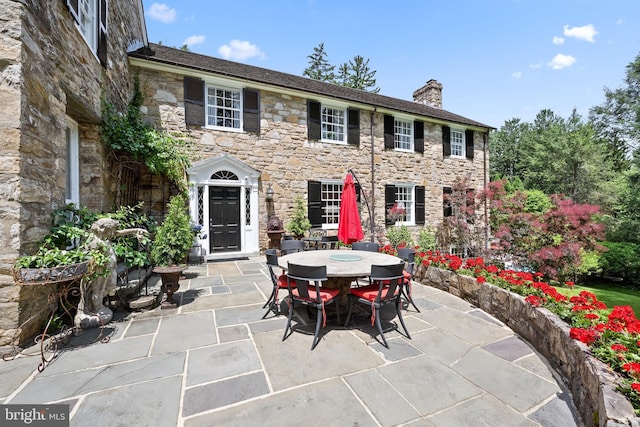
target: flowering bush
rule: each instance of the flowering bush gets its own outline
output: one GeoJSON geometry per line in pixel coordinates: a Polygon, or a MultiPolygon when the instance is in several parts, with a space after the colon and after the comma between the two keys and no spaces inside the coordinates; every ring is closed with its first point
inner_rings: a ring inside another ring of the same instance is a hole
{"type": "MultiPolygon", "coordinates": [[[[594,356],[606,364],[622,378],[622,386],[618,389],[626,395],[634,407],[636,414],[640,415],[640,323],[630,306],[615,306],[609,314],[605,304],[597,299],[595,294],[583,290],[577,295],[568,297],[549,284],[542,281],[543,274],[501,269],[492,265],[485,265],[483,258],[472,258],[464,260],[457,256],[438,252],[423,251],[416,247],[416,262],[426,267],[432,266],[475,277],[478,283],[488,282],[516,293],[525,297],[525,301],[535,307],[545,307],[556,314],[571,326],[570,337],[586,344],[594,356]]],[[[574,282],[565,282],[566,288],[573,288],[574,282]]],[[[390,249],[386,253],[395,254],[390,249]]]]}

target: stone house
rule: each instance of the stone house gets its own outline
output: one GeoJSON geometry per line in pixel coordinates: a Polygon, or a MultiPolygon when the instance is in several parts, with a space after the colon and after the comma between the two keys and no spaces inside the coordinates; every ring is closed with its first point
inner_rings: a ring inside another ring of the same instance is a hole
{"type": "MultiPolygon", "coordinates": [[[[0,134],[3,142],[0,146],[0,347],[11,343],[21,325],[47,303],[42,291],[14,285],[11,268],[17,256],[35,252],[42,237],[49,231],[52,212],[70,202],[99,212],[112,211],[115,206],[145,201],[149,213],[161,220],[163,207],[172,191],[166,183],[134,170],[128,181],[138,189],[125,198],[118,196],[122,162],[105,147],[100,134],[103,103],[108,100],[123,112],[134,92],[134,77],[138,77],[145,96],[142,112],[146,120],[167,131],[180,133],[190,141],[196,159],[189,171],[191,217],[203,227],[201,243],[207,258],[254,255],[269,245],[265,227],[270,216],[277,215],[287,224],[298,196],[305,201],[312,226],[336,232],[342,183],[350,169],[359,181],[362,222],[368,237],[390,222],[386,211],[395,204],[405,209],[401,221],[416,234],[422,226],[438,224],[447,213],[443,198],[458,178],[465,177],[469,186],[479,190],[488,179],[487,139],[491,127],[442,109],[442,86],[432,79],[414,93],[414,101],[406,101],[148,43],[142,0],[0,0],[0,134]],[[273,200],[265,199],[268,189],[273,190],[273,200]]],[[[37,332],[37,322],[19,334],[26,338],[37,332]]]]}
{"type": "MultiPolygon", "coordinates": [[[[16,328],[47,303],[42,290],[15,286],[10,269],[17,256],[35,252],[39,242],[50,228],[52,211],[69,203],[78,203],[99,212],[111,210],[114,204],[111,172],[113,168],[100,136],[103,98],[123,108],[127,105],[133,89],[128,53],[148,44],[141,0],[114,1],[102,0],[0,0],[0,134],[2,142],[0,146],[0,346],[5,345],[15,336],[16,328]]],[[[30,336],[35,330],[22,331],[22,336],[30,336]]],[[[39,329],[37,322],[32,322],[33,328],[39,329]]]]}
{"type": "Polygon", "coordinates": [[[359,190],[369,204],[361,203],[361,216],[367,239],[385,225],[394,224],[386,213],[395,205],[405,209],[400,223],[408,226],[415,236],[423,226],[439,224],[450,212],[443,202],[443,195],[449,192],[458,178],[465,178],[470,189],[480,190],[488,180],[487,138],[492,127],[442,109],[442,85],[433,79],[414,92],[414,101],[407,101],[275,71],[219,59],[151,43],[148,48],[132,53],[130,59],[133,72],[139,76],[144,96],[144,115],[157,127],[180,134],[191,142],[196,159],[189,171],[192,219],[203,226],[203,251],[208,258],[253,254],[268,246],[266,226],[271,215],[277,215],[286,224],[291,216],[296,197],[304,198],[311,225],[333,234],[337,230],[342,181],[351,169],[360,183],[359,190]],[[267,189],[273,190],[273,200],[266,200],[267,189]]]}

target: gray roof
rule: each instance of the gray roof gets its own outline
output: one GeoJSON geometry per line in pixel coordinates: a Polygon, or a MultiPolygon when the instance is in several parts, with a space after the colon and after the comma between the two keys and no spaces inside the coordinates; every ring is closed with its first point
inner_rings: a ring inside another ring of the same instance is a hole
{"type": "Polygon", "coordinates": [[[449,122],[492,129],[493,127],[441,109],[410,101],[390,97],[361,90],[349,88],[339,85],[230,61],[151,43],[147,48],[142,48],[129,54],[131,57],[221,75],[289,89],[297,90],[312,94],[378,107],[449,122]]]}

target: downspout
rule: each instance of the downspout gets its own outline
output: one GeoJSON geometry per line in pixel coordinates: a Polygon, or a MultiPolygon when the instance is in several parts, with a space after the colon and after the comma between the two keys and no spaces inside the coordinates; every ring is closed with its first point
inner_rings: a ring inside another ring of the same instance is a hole
{"type": "Polygon", "coordinates": [[[371,242],[375,242],[375,222],[374,218],[375,212],[375,177],[374,144],[375,140],[374,135],[374,116],[378,108],[374,106],[374,110],[370,114],[371,140],[371,197],[372,201],[371,202],[372,206],[370,215],[371,215],[370,221],[371,231],[371,242]]]}
{"type": "Polygon", "coordinates": [[[487,154],[488,135],[489,129],[483,136],[483,181],[485,194],[484,201],[484,208],[485,230],[485,250],[489,250],[489,227],[487,199],[486,195],[487,189],[487,161],[488,163],[487,154]]]}

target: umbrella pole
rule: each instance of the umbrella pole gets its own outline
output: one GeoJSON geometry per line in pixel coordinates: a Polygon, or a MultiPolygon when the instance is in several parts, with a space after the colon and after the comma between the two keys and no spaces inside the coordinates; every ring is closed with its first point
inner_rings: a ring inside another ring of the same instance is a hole
{"type": "Polygon", "coordinates": [[[366,196],[366,192],[360,182],[357,176],[353,170],[349,168],[348,172],[352,174],[355,180],[359,186],[360,188],[366,204],[369,216],[370,223],[371,237],[371,242],[374,242],[374,221],[371,210],[368,200],[366,196]]]}

